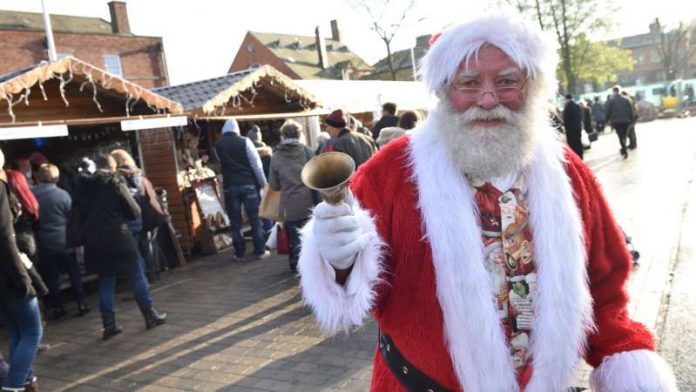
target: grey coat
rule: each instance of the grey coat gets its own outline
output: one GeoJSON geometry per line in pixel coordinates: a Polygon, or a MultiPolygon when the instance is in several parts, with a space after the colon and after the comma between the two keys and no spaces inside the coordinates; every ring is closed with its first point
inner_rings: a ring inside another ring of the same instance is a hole
{"type": "Polygon", "coordinates": [[[270,168],[269,185],[271,189],[281,191],[280,206],[279,212],[287,221],[293,221],[305,219],[309,217],[314,204],[313,200],[312,191],[303,184],[301,180],[301,171],[304,165],[314,155],[313,150],[296,141],[279,144],[271,160],[270,168]]]}
{"type": "Polygon", "coordinates": [[[631,123],[635,121],[636,117],[636,111],[631,101],[618,94],[614,94],[607,102],[606,114],[606,118],[611,124],[622,123],[631,123]]]}
{"type": "Polygon", "coordinates": [[[39,184],[32,189],[39,204],[40,214],[39,229],[37,233],[37,241],[40,252],[53,253],[62,253],[66,251],[66,230],[67,220],[71,209],[72,201],[68,193],[54,184],[39,184]]]}

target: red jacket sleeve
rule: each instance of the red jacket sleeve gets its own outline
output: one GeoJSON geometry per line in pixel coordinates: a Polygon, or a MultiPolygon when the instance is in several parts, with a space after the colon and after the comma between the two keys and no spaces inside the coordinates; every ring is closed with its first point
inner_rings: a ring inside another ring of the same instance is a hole
{"type": "MultiPolygon", "coordinates": [[[[404,191],[404,181],[411,176],[405,159],[408,155],[409,138],[404,137],[390,143],[360,166],[351,182],[351,191],[362,208],[367,209],[375,220],[377,231],[382,240],[388,245],[391,243],[394,211],[394,201],[399,197],[399,193],[404,191]]],[[[392,264],[391,256],[387,250],[382,264],[384,269],[381,275],[381,282],[377,288],[377,298],[374,309],[375,316],[379,318],[382,305],[390,292],[390,287],[392,264]]]]}
{"type": "Polygon", "coordinates": [[[568,171],[575,193],[575,198],[580,209],[584,227],[585,242],[588,259],[587,263],[590,290],[594,301],[593,308],[596,331],[589,336],[585,358],[589,364],[595,367],[599,366],[604,358],[616,353],[642,349],[655,350],[654,338],[644,325],[630,319],[627,308],[628,296],[625,286],[632,266],[632,260],[627,248],[623,233],[614,218],[594,174],[574,153],[566,151],[568,163],[568,171]]]}

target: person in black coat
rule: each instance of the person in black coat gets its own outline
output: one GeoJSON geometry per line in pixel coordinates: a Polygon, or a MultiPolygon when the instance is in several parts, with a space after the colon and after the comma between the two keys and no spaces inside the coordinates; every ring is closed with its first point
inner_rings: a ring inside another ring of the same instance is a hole
{"type": "Polygon", "coordinates": [[[79,213],[80,229],[85,250],[85,257],[87,269],[98,274],[100,306],[104,330],[102,339],[106,340],[120,333],[122,329],[115,323],[114,300],[117,275],[127,275],[137,303],[145,319],[146,327],[149,329],[165,323],[166,314],[160,315],[154,310],[143,268],[139,255],[136,241],[132,237],[129,222],[141,216],[141,209],[131,194],[123,177],[116,172],[116,162],[112,156],[98,156],[95,161],[98,170],[94,175],[84,178],[78,191],[78,198],[75,203],[79,213]]]}
{"type": "Polygon", "coordinates": [[[569,94],[565,96],[566,103],[563,112],[563,121],[566,133],[567,142],[570,148],[582,159],[583,157],[583,148],[581,138],[581,134],[583,126],[583,117],[581,108],[573,99],[572,95],[569,94]]]}
{"type": "Polygon", "coordinates": [[[351,131],[347,126],[347,120],[342,110],[338,109],[331,113],[324,121],[326,131],[332,138],[332,143],[327,147],[327,151],[336,151],[346,153],[354,160],[356,169],[370,158],[376,151],[376,146],[367,139],[361,134],[351,131]]]}
{"type": "Polygon", "coordinates": [[[373,140],[377,140],[382,129],[388,127],[394,127],[398,125],[399,119],[396,115],[397,107],[395,103],[388,102],[382,105],[382,116],[373,127],[372,132],[372,136],[373,140]]]}
{"type": "Polygon", "coordinates": [[[15,239],[14,222],[17,218],[13,213],[10,207],[10,189],[6,181],[5,173],[1,169],[4,164],[4,156],[0,150],[0,321],[6,330],[9,342],[9,368],[2,386],[2,390],[33,390],[38,387],[33,372],[33,364],[43,332],[41,319],[36,292],[32,285],[32,281],[27,269],[31,267],[31,263],[26,255],[21,255],[15,239]]]}

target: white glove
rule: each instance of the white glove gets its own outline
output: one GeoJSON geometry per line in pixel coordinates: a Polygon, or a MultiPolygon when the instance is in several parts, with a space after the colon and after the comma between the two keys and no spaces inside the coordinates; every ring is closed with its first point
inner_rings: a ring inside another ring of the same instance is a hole
{"type": "Polygon", "coordinates": [[[371,234],[365,232],[359,225],[351,207],[346,202],[335,206],[322,201],[314,210],[314,219],[313,234],[318,245],[318,250],[322,257],[328,261],[335,269],[344,270],[350,267],[355,261],[357,254],[363,250],[369,242],[371,234]]]}

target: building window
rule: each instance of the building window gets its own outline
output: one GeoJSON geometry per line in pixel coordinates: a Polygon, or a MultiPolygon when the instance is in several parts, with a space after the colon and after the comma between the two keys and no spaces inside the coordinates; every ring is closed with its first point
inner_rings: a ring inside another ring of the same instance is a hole
{"type": "Polygon", "coordinates": [[[657,51],[653,51],[652,53],[651,51],[651,59],[652,63],[660,63],[661,61],[661,59],[659,54],[657,51]]]}
{"type": "Polygon", "coordinates": [[[123,74],[121,65],[121,61],[119,55],[104,55],[104,66],[106,71],[117,76],[123,76],[123,74]]]}

